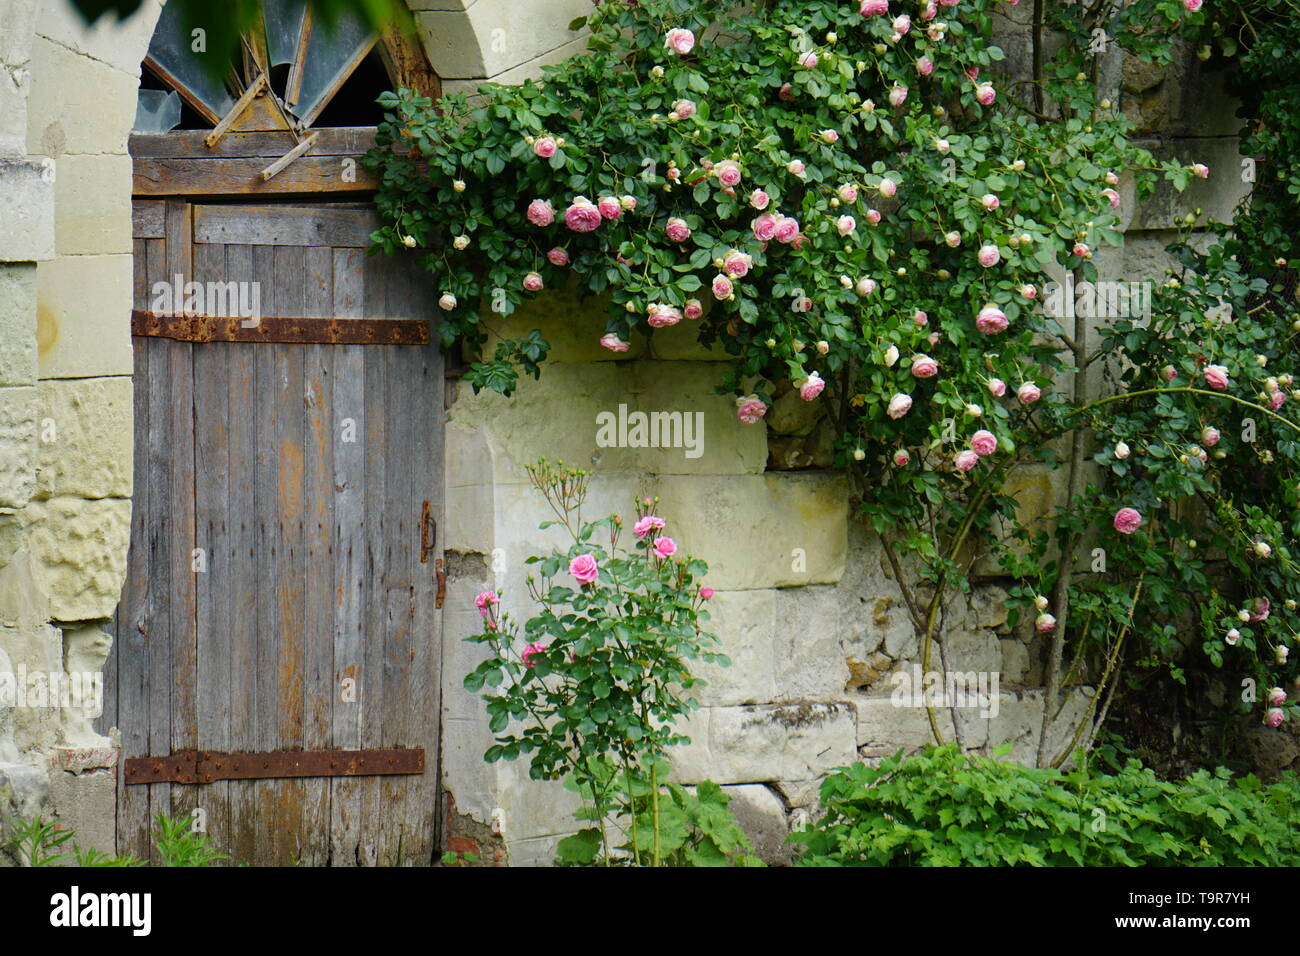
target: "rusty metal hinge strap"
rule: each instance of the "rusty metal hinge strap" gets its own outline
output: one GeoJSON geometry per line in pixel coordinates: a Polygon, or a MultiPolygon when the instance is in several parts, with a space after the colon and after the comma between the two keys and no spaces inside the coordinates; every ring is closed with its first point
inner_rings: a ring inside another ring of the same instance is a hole
{"type": "Polygon", "coordinates": [[[124,761],[124,781],[126,785],[171,782],[184,784],[209,783],[219,780],[422,774],[425,768],[425,754],[423,748],[409,749],[390,748],[363,750],[296,751],[254,753],[227,753],[207,751],[181,751],[166,757],[145,757],[129,758],[124,761]]]}
{"type": "Polygon", "coordinates": [[[385,345],[427,345],[429,341],[428,322],[416,319],[369,319],[266,317],[256,321],[228,316],[165,315],[144,310],[132,310],[132,336],[158,337],[196,343],[225,342],[385,345]]]}

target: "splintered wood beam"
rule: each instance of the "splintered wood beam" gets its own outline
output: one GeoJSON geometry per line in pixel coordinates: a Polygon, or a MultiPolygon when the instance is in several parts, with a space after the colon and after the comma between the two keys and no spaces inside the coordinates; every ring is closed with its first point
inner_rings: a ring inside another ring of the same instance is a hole
{"type": "Polygon", "coordinates": [[[305,139],[282,157],[261,171],[260,175],[264,182],[269,181],[291,163],[310,149],[316,141],[320,134],[314,133],[305,139]]]}
{"type": "Polygon", "coordinates": [[[299,43],[297,47],[287,80],[284,100],[287,105],[292,107],[296,105],[300,95],[307,51],[313,27],[312,7],[308,4],[304,9],[299,38],[299,43]]]}
{"type": "Polygon", "coordinates": [[[209,149],[216,145],[229,129],[240,115],[260,92],[267,86],[266,74],[261,72],[250,84],[229,112],[224,116],[213,130],[205,138],[205,143],[209,149]]]}

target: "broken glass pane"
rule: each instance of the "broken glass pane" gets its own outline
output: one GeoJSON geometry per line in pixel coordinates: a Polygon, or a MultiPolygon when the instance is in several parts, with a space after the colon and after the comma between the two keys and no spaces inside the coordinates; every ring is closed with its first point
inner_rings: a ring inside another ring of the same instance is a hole
{"type": "Polygon", "coordinates": [[[314,21],[308,43],[299,98],[292,111],[307,124],[316,117],[341,85],[346,77],[364,57],[375,40],[375,36],[362,17],[350,8],[346,8],[331,24],[318,17],[314,21]]]}
{"type": "Polygon", "coordinates": [[[292,63],[298,50],[306,5],[306,0],[263,0],[263,17],[269,58],[272,66],[292,63]]]}
{"type": "Polygon", "coordinates": [[[134,133],[161,133],[170,131],[181,123],[181,99],[175,91],[165,90],[140,89],[138,98],[136,116],[133,128],[134,133]]]}
{"type": "Polygon", "coordinates": [[[192,36],[185,18],[183,4],[169,3],[164,6],[149,48],[149,56],[171,76],[162,78],[171,83],[179,83],[191,95],[219,117],[223,116],[233,107],[234,101],[221,78],[206,70],[206,57],[201,55],[201,49],[206,48],[206,37],[192,36]]]}

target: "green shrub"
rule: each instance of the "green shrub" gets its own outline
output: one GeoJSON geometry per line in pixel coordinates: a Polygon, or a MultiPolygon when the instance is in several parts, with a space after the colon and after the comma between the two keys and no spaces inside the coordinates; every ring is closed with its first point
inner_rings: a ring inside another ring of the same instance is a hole
{"type": "Polygon", "coordinates": [[[1134,759],[1113,775],[1085,767],[1066,773],[960,753],[952,744],[906,758],[901,753],[872,767],[862,763],[842,769],[824,782],[820,795],[827,812],[816,824],[790,837],[805,846],[800,865],[914,866],[997,865],[1076,866],[1293,866],[1300,862],[1300,840],[1290,824],[1300,792],[1296,777],[1288,772],[1279,783],[1264,788],[1254,776],[1232,778],[1224,767],[1211,774],[1203,769],[1181,781],[1163,781],[1134,759]]]}

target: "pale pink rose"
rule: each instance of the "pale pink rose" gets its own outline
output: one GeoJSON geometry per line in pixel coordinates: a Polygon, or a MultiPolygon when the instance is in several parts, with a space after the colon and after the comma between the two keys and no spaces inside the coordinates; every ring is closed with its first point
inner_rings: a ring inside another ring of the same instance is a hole
{"type": "Polygon", "coordinates": [[[893,31],[901,36],[907,34],[911,28],[911,17],[905,13],[895,18],[892,23],[893,31]]]}
{"type": "Polygon", "coordinates": [[[665,227],[665,231],[667,238],[671,241],[680,243],[686,241],[689,237],[691,233],[688,225],[684,219],[674,217],[669,219],[665,227]]]}
{"type": "Polygon", "coordinates": [[[906,415],[910,410],[913,404],[913,400],[910,395],[903,393],[897,393],[891,399],[888,405],[888,416],[894,419],[899,419],[906,415]]]}
{"type": "Polygon", "coordinates": [[[444,311],[451,311],[457,307],[458,301],[456,297],[450,293],[444,292],[439,299],[439,306],[444,311]]]}
{"type": "Polygon", "coordinates": [[[973,434],[969,440],[970,448],[982,457],[994,454],[998,446],[997,438],[988,430],[981,429],[973,434]]]}
{"type": "Polygon", "coordinates": [[[933,60],[927,56],[922,56],[915,61],[915,67],[918,73],[923,76],[929,76],[933,73],[935,66],[933,60]]]}
{"type": "Polygon", "coordinates": [[[853,216],[844,215],[837,218],[836,225],[837,230],[841,236],[846,236],[855,231],[856,227],[856,221],[853,216]]]}
{"type": "Polygon", "coordinates": [[[624,195],[618,198],[621,206],[625,211],[634,211],[637,207],[637,201],[635,197],[630,195],[624,195]]]}
{"type": "Polygon", "coordinates": [[[742,171],[740,165],[732,160],[723,160],[715,165],[712,171],[722,186],[732,188],[738,185],[742,178],[742,171]]]}
{"type": "Polygon", "coordinates": [[[826,129],[821,131],[819,135],[823,142],[831,146],[839,140],[839,133],[833,129],[826,129]]]}
{"type": "Polygon", "coordinates": [[[767,405],[756,397],[751,395],[737,400],[738,407],[737,416],[742,423],[753,424],[762,419],[767,410],[767,405]]]}
{"type": "Polygon", "coordinates": [[[676,182],[680,180],[681,174],[680,168],[673,166],[667,170],[666,177],[671,181],[676,182]]]}
{"type": "Polygon", "coordinates": [[[1273,395],[1269,401],[1269,408],[1274,411],[1278,410],[1286,402],[1287,398],[1286,393],[1279,391],[1273,395]]]}
{"type": "Polygon", "coordinates": [[[1182,0],[1182,3],[1186,11],[1194,13],[1200,10],[1203,0],[1182,0]]]}
{"type": "Polygon", "coordinates": [[[604,219],[613,221],[621,218],[623,210],[619,200],[611,196],[602,197],[598,200],[597,207],[601,215],[604,219]]]}
{"type": "MultiPolygon", "coordinates": [[[[781,218],[778,214],[764,213],[752,221],[751,226],[753,234],[758,241],[765,242],[772,240],[775,236],[781,218]]],[[[797,222],[793,230],[796,235],[798,231],[797,222]]]]}
{"type": "Polygon", "coordinates": [[[1092,253],[1088,245],[1082,242],[1076,242],[1072,248],[1072,251],[1075,256],[1081,258],[1091,258],[1092,253]]]}
{"type": "Polygon", "coordinates": [[[654,540],[652,549],[655,555],[661,559],[667,559],[677,552],[677,546],[673,539],[669,537],[659,537],[654,540]]]}
{"type": "Polygon", "coordinates": [[[937,346],[942,339],[942,336],[938,331],[930,333],[928,337],[928,342],[931,347],[937,346]]]}
{"type": "Polygon", "coordinates": [[[906,467],[910,462],[910,454],[904,449],[900,449],[894,453],[892,460],[897,467],[906,467]]]}
{"type": "Polygon", "coordinates": [[[553,208],[550,202],[542,199],[535,199],[529,204],[526,214],[528,221],[537,227],[545,227],[550,225],[554,222],[555,216],[553,208]]]}
{"type": "Polygon", "coordinates": [[[683,309],[683,314],[686,319],[691,320],[697,320],[702,316],[703,312],[702,304],[699,299],[692,298],[687,301],[683,309]]]}
{"type": "Polygon", "coordinates": [[[881,221],[882,215],[877,209],[867,209],[866,218],[870,225],[877,225],[881,221]]]}
{"type": "Polygon", "coordinates": [[[682,314],[679,309],[665,304],[654,304],[648,307],[648,324],[654,328],[660,328],[672,326],[678,324],[682,318],[682,314]]]}
{"type": "Polygon", "coordinates": [[[897,191],[897,184],[891,179],[887,177],[881,180],[878,188],[881,195],[888,197],[894,196],[897,191]]]}
{"type": "Polygon", "coordinates": [[[727,252],[723,259],[723,270],[731,279],[744,278],[749,272],[752,267],[753,261],[751,256],[738,250],[732,249],[727,252]]]}
{"type": "Polygon", "coordinates": [[[912,319],[914,324],[920,327],[925,327],[928,323],[928,316],[925,311],[918,309],[913,312],[912,319]]]}
{"type": "Polygon", "coordinates": [[[1160,370],[1160,377],[1166,382],[1172,382],[1178,375],[1178,371],[1171,365],[1167,365],[1160,370]]]}
{"type": "Polygon", "coordinates": [[[865,296],[869,295],[875,292],[878,286],[875,280],[868,277],[864,277],[859,279],[855,285],[855,290],[858,295],[865,296]]]}
{"type": "Polygon", "coordinates": [[[709,600],[714,596],[715,592],[713,588],[708,586],[705,586],[700,589],[700,597],[704,600],[709,600]]]}
{"type": "Polygon", "coordinates": [[[1227,389],[1229,384],[1228,377],[1228,369],[1220,365],[1206,365],[1203,370],[1203,375],[1206,382],[1213,390],[1223,391],[1227,389]]]}
{"type": "Polygon", "coordinates": [[[850,204],[856,202],[858,198],[858,189],[856,185],[852,184],[844,184],[839,187],[837,191],[837,196],[842,202],[850,204]]]}
{"type": "Polygon", "coordinates": [[[996,93],[993,84],[988,82],[978,84],[975,93],[978,102],[985,106],[991,106],[996,98],[996,93]]]}
{"type": "Polygon", "coordinates": [[[967,449],[959,453],[954,460],[954,464],[959,471],[964,472],[968,472],[975,467],[979,460],[980,456],[971,450],[967,449]]]}
{"type": "Polygon", "coordinates": [[[1287,693],[1282,687],[1272,687],[1269,692],[1267,699],[1269,704],[1275,707],[1279,707],[1287,701],[1287,693]]]}
{"type": "Polygon", "coordinates": [[[932,377],[938,373],[938,363],[932,358],[927,355],[922,354],[915,357],[911,365],[911,372],[914,377],[921,379],[932,377]]]}
{"type": "Polygon", "coordinates": [[[1224,639],[1226,644],[1229,646],[1234,646],[1239,642],[1241,635],[1237,628],[1231,628],[1226,634],[1224,639]]]}
{"type": "Polygon", "coordinates": [[[1020,294],[1025,298],[1033,300],[1037,295],[1037,290],[1035,285],[1031,284],[1022,284],[1019,289],[1020,294]]]}
{"type": "MultiPolygon", "coordinates": [[[[1285,713],[1281,708],[1273,707],[1266,711],[1264,719],[1264,723],[1269,727],[1274,729],[1280,726],[1285,720],[1285,713]]],[[[1189,2],[1196,2],[1196,0],[1184,0],[1185,5],[1189,2]]]]}
{"type": "Polygon", "coordinates": [[[1202,444],[1207,448],[1212,447],[1217,444],[1220,439],[1221,435],[1218,429],[1211,426],[1206,426],[1202,432],[1202,444]]]}
{"type": "Polygon", "coordinates": [[[1035,627],[1038,634],[1046,634],[1050,633],[1055,629],[1057,622],[1055,617],[1049,613],[1044,612],[1039,615],[1035,622],[1035,627]]]}
{"type": "Polygon", "coordinates": [[[1120,194],[1114,189],[1108,188],[1101,191],[1101,195],[1107,199],[1112,209],[1118,209],[1120,205],[1121,199],[1120,194]]]}
{"type": "Polygon", "coordinates": [[[526,644],[525,648],[521,655],[521,660],[525,667],[531,668],[534,664],[536,658],[541,655],[548,649],[549,645],[535,642],[526,644]]]}
{"type": "Polygon", "coordinates": [[[1007,386],[1003,380],[996,378],[991,378],[987,384],[989,392],[995,397],[1002,397],[1006,394],[1007,386]]]}
{"type": "Polygon", "coordinates": [[[685,55],[691,52],[696,42],[695,36],[691,30],[682,28],[669,29],[666,35],[664,44],[664,48],[680,55],[685,55]]]}
{"type": "Polygon", "coordinates": [[[948,247],[953,248],[960,246],[962,239],[960,232],[953,230],[944,234],[944,242],[948,247]]]}
{"type": "Polygon", "coordinates": [[[533,292],[541,291],[543,287],[543,281],[541,275],[535,272],[530,272],[523,278],[523,286],[526,291],[533,292]]]}
{"type": "Polygon", "coordinates": [[[595,581],[599,572],[597,561],[591,554],[580,554],[571,560],[569,568],[570,573],[580,584],[588,584],[595,581]]]}
{"type": "Polygon", "coordinates": [[[786,164],[787,171],[793,175],[802,176],[806,168],[804,163],[801,160],[795,159],[786,164]]]}
{"type": "Polygon", "coordinates": [[[861,0],[860,7],[860,15],[867,17],[872,17],[888,13],[888,0],[861,0]]]}
{"type": "Polygon", "coordinates": [[[1113,186],[1118,185],[1119,181],[1119,176],[1113,171],[1108,171],[1105,175],[1105,180],[1107,184],[1113,186]]]}
{"type": "Polygon", "coordinates": [[[1000,198],[994,194],[991,193],[982,195],[980,202],[984,209],[991,211],[996,210],[1000,205],[1000,198]]]}
{"type": "Polygon", "coordinates": [[[1249,619],[1252,622],[1258,622],[1269,619],[1270,611],[1270,600],[1263,598],[1257,598],[1253,601],[1249,619]]]}
{"type": "Polygon", "coordinates": [[[805,401],[812,401],[820,395],[825,386],[824,380],[819,376],[818,372],[814,371],[809,374],[808,378],[803,381],[799,386],[800,397],[805,401]]]}
{"type": "Polygon", "coordinates": [[[578,197],[565,212],[565,224],[573,231],[583,233],[595,231],[600,225],[603,218],[600,209],[594,204],[582,197],[578,197]]]}
{"type": "MultiPolygon", "coordinates": [[[[980,74],[980,69],[977,65],[973,67],[970,67],[965,70],[966,75],[973,81],[977,80],[980,74]]],[[[950,6],[953,4],[944,2],[942,1],[944,6],[950,6]]]]}
{"type": "Polygon", "coordinates": [[[547,252],[547,260],[552,264],[559,267],[563,267],[570,264],[570,256],[564,248],[556,247],[547,252]]]}
{"type": "Polygon", "coordinates": [[[697,105],[693,100],[687,99],[680,99],[673,104],[673,111],[682,119],[688,118],[697,112],[697,105]]]}
{"type": "Polygon", "coordinates": [[[548,136],[544,136],[537,139],[533,145],[533,150],[536,156],[544,159],[552,157],[556,152],[558,148],[556,141],[553,137],[548,136]]]}
{"type": "Polygon", "coordinates": [[[980,247],[977,253],[977,260],[981,266],[988,268],[998,264],[1001,260],[1000,252],[997,246],[990,243],[986,243],[980,247]]]}
{"type": "Polygon", "coordinates": [[[1033,383],[1024,383],[1017,389],[1017,396],[1020,402],[1027,405],[1037,401],[1041,396],[1041,390],[1033,383]]]}
{"type": "Polygon", "coordinates": [[[634,524],[633,530],[638,538],[643,538],[651,532],[663,529],[667,523],[661,518],[654,515],[645,515],[634,524]]]}
{"type": "Polygon", "coordinates": [[[937,16],[938,10],[937,4],[932,0],[928,0],[921,18],[927,21],[932,20],[937,16]]]}
{"type": "Polygon", "coordinates": [[[766,192],[760,189],[756,189],[750,194],[749,201],[751,206],[757,210],[763,211],[770,203],[770,197],[766,192]]]}
{"type": "Polygon", "coordinates": [[[891,106],[897,107],[903,105],[909,94],[909,88],[903,85],[895,83],[888,93],[888,100],[891,106]]]}
{"type": "Polygon", "coordinates": [[[819,57],[816,51],[811,50],[802,54],[797,61],[798,65],[809,70],[816,68],[819,63],[819,57]]]}
{"type": "Polygon", "coordinates": [[[1191,168],[1195,176],[1204,179],[1208,178],[1209,170],[1205,164],[1200,163],[1192,164],[1191,168]]]}
{"type": "Polygon", "coordinates": [[[1133,508],[1126,507],[1121,509],[1115,514],[1113,524],[1116,530],[1124,534],[1132,534],[1140,528],[1143,520],[1141,514],[1133,508]]]}
{"type": "Polygon", "coordinates": [[[734,292],[733,285],[730,279],[724,275],[718,275],[713,279],[711,288],[714,296],[720,300],[725,300],[732,296],[734,292]]]}
{"type": "Polygon", "coordinates": [[[996,334],[1005,330],[1009,324],[1006,315],[995,305],[990,303],[985,305],[977,315],[976,320],[977,329],[984,334],[996,334]]]}
{"type": "Polygon", "coordinates": [[[614,333],[607,333],[599,339],[599,343],[608,350],[618,353],[629,351],[629,343],[622,340],[619,336],[614,333]]]}
{"type": "Polygon", "coordinates": [[[800,226],[797,220],[791,217],[779,216],[774,226],[773,238],[782,243],[792,243],[798,236],[800,232],[800,226]]]}

